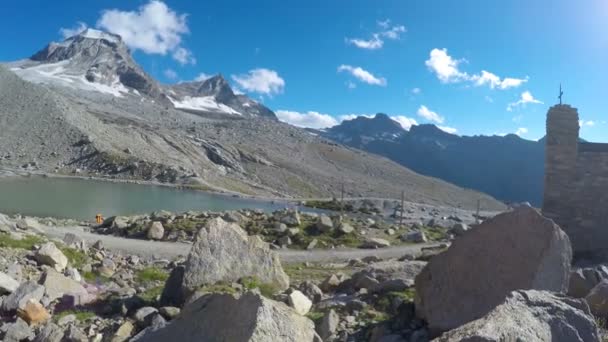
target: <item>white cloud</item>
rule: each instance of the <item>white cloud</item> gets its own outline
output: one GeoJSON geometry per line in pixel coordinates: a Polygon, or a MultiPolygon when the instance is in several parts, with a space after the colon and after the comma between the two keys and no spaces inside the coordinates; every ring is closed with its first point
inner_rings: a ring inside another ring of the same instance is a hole
{"type": "Polygon", "coordinates": [[[528,129],[524,127],[521,127],[517,129],[515,133],[516,135],[521,136],[528,133],[528,129]]]}
{"type": "Polygon", "coordinates": [[[377,25],[382,28],[387,29],[389,26],[391,22],[390,18],[382,21],[380,20],[377,21],[377,25]]]}
{"type": "Polygon", "coordinates": [[[414,87],[411,91],[411,93],[416,95],[421,93],[421,89],[417,87],[415,89],[414,87]]]}
{"type": "Polygon", "coordinates": [[[251,70],[246,74],[236,75],[232,75],[232,79],[244,90],[261,94],[269,95],[281,93],[283,92],[285,86],[285,82],[276,71],[261,68],[251,70]]]}
{"type": "Polygon", "coordinates": [[[384,41],[380,39],[378,34],[374,34],[369,40],[360,39],[356,38],[347,39],[347,42],[354,45],[359,48],[371,50],[379,49],[383,47],[384,41]]]}
{"type": "Polygon", "coordinates": [[[172,80],[174,80],[178,78],[178,76],[176,72],[174,70],[170,69],[166,69],[163,73],[166,78],[172,80]]]}
{"type": "Polygon", "coordinates": [[[458,65],[465,60],[455,60],[447,53],[447,49],[436,49],[431,50],[429,59],[424,64],[433,72],[434,72],[441,82],[446,83],[454,83],[469,79],[469,75],[459,70],[458,65]]]}
{"type": "Polygon", "coordinates": [[[386,86],[387,82],[385,78],[379,78],[375,76],[371,73],[365,70],[360,67],[355,67],[348,65],[340,65],[338,68],[338,72],[347,72],[359,80],[365,83],[372,85],[386,86]]]}
{"type": "Polygon", "coordinates": [[[435,112],[429,110],[426,106],[422,105],[423,106],[420,106],[417,112],[417,115],[429,121],[435,122],[440,124],[444,122],[444,118],[435,112]]]}
{"type": "Polygon", "coordinates": [[[189,51],[181,47],[182,35],[189,33],[186,20],[188,14],[178,14],[163,2],[158,0],[153,0],[139,7],[137,11],[121,11],[117,9],[104,10],[96,26],[111,32],[120,35],[125,43],[133,50],[140,50],[145,53],[165,55],[170,52],[176,60],[182,64],[193,63],[194,59],[189,51]]]}
{"type": "Polygon", "coordinates": [[[214,76],[209,74],[203,73],[199,73],[199,74],[195,79],[195,81],[204,81],[214,76]]]}
{"type": "Polygon", "coordinates": [[[418,125],[417,121],[415,119],[406,117],[407,116],[400,115],[396,115],[398,116],[391,116],[391,119],[399,123],[404,129],[408,130],[414,125],[418,125]]]}
{"type": "Polygon", "coordinates": [[[390,29],[386,31],[381,32],[380,35],[384,37],[389,39],[396,40],[400,38],[400,34],[406,32],[406,28],[404,26],[400,25],[401,26],[395,26],[390,29]]]}
{"type": "Polygon", "coordinates": [[[78,22],[75,27],[69,28],[60,28],[59,32],[65,40],[66,39],[76,35],[87,29],[89,27],[83,22],[78,22]]]}
{"type": "Polygon", "coordinates": [[[591,127],[595,125],[596,123],[594,121],[590,120],[584,121],[586,120],[579,120],[579,126],[582,127],[586,126],[591,127]]]}
{"type": "Polygon", "coordinates": [[[491,72],[484,70],[479,74],[475,74],[471,75],[459,69],[459,65],[467,60],[463,59],[455,59],[448,54],[447,49],[441,49],[433,48],[430,53],[429,59],[425,61],[425,65],[433,72],[442,83],[448,83],[471,82],[476,86],[488,85],[492,89],[499,89],[503,90],[511,88],[518,87],[529,80],[527,78],[523,79],[508,77],[503,79],[491,72]]]}
{"type": "Polygon", "coordinates": [[[290,124],[295,126],[302,127],[319,129],[326,128],[337,125],[338,121],[333,117],[327,114],[322,114],[314,111],[310,111],[305,113],[301,113],[293,111],[279,110],[275,112],[279,120],[290,124]]]}
{"type": "Polygon", "coordinates": [[[192,52],[185,48],[181,47],[179,47],[173,52],[172,57],[182,65],[192,64],[192,65],[196,64],[196,60],[193,55],[192,52]]]}
{"type": "Polygon", "coordinates": [[[507,109],[507,111],[512,111],[514,107],[515,108],[520,106],[524,106],[524,107],[528,104],[543,104],[543,102],[537,99],[532,95],[530,91],[525,91],[520,95],[520,99],[518,101],[508,104],[507,109]]]}
{"type": "Polygon", "coordinates": [[[379,32],[372,33],[371,38],[367,39],[355,38],[346,38],[346,42],[355,46],[362,49],[374,50],[382,48],[384,46],[384,42],[383,38],[394,40],[400,39],[401,34],[406,32],[405,26],[401,25],[390,26],[391,21],[387,19],[383,21],[377,21],[377,25],[383,30],[379,32]]]}
{"type": "Polygon", "coordinates": [[[518,87],[523,83],[527,82],[527,79],[505,78],[501,80],[498,76],[488,71],[482,70],[480,75],[475,75],[471,76],[471,80],[478,86],[487,85],[492,89],[497,88],[503,90],[514,87],[518,87]]]}
{"type": "Polygon", "coordinates": [[[438,128],[447,133],[453,134],[457,133],[457,129],[455,128],[450,127],[446,126],[437,126],[438,128]]]}

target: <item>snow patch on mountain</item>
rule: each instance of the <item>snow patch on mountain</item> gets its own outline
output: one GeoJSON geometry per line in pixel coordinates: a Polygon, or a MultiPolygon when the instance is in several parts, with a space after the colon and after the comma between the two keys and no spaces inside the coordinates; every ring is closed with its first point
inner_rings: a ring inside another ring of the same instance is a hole
{"type": "Polygon", "coordinates": [[[17,75],[26,80],[35,83],[60,86],[89,91],[94,91],[112,95],[117,97],[121,97],[130,92],[128,88],[123,85],[117,78],[109,85],[88,81],[83,74],[70,74],[66,68],[70,61],[66,60],[57,63],[41,64],[30,66],[16,67],[12,67],[11,71],[15,72],[17,75]]]}
{"type": "Polygon", "coordinates": [[[243,114],[226,105],[217,102],[213,96],[195,97],[186,96],[180,100],[176,100],[170,97],[170,99],[174,106],[179,109],[183,109],[203,111],[210,111],[217,112],[234,115],[241,115],[243,114]]]}

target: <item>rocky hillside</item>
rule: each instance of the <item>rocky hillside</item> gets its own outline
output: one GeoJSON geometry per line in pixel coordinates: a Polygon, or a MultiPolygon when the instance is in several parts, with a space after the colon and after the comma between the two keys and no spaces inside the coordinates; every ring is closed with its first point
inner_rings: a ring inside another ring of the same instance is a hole
{"type": "Polygon", "coordinates": [[[9,64],[9,70],[0,66],[0,119],[3,143],[0,147],[1,167],[63,173],[171,183],[191,186],[200,189],[215,189],[252,195],[310,198],[339,196],[343,185],[346,197],[399,198],[403,189],[409,201],[458,207],[475,208],[479,199],[484,209],[503,209],[503,205],[489,196],[417,174],[389,160],[339,145],[300,129],[278,122],[271,111],[242,95],[235,95],[223,78],[219,76],[197,83],[184,83],[169,87],[161,87],[136,66],[119,38],[94,31],[86,31],[59,44],[51,44],[28,60],[9,64]],[[180,107],[177,103],[189,98],[198,105],[215,106],[204,110],[180,107]],[[123,82],[137,77],[141,82],[123,82]]]}
{"type": "MultiPolygon", "coordinates": [[[[553,341],[600,342],[606,339],[608,273],[602,264],[582,269],[571,267],[572,251],[568,237],[557,225],[532,208],[523,206],[462,230],[453,228],[444,245],[402,254],[400,258],[380,259],[374,250],[364,258],[345,261],[287,263],[282,260],[285,250],[276,251],[252,232],[241,228],[257,218],[254,211],[215,213],[188,212],[182,215],[160,212],[147,216],[150,235],[157,232],[156,226],[167,226],[186,217],[205,221],[193,228],[195,236],[191,246],[175,259],[160,259],[149,255],[165,247],[167,243],[142,241],[150,246],[143,254],[119,253],[99,240],[85,240],[79,236],[80,229],[52,241],[44,235],[76,223],[51,218],[41,219],[0,216],[0,314],[0,338],[4,341],[195,341],[204,340],[245,342],[290,341],[296,342],[383,341],[447,342],[468,341],[553,341]]],[[[282,224],[288,230],[299,229],[293,213],[276,212],[273,219],[277,230],[282,224]]],[[[327,231],[346,236],[343,225],[325,227],[327,231]]],[[[117,230],[123,222],[108,219],[117,230]]],[[[320,229],[325,218],[319,215],[317,225],[320,229]]],[[[351,228],[363,231],[369,229],[356,224],[351,228]]],[[[305,255],[319,253],[319,249],[312,248],[305,255]]],[[[415,226],[399,228],[421,232],[415,226]]],[[[340,220],[343,216],[335,215],[331,219],[340,220]]]]}
{"type": "Polygon", "coordinates": [[[544,165],[544,141],[529,141],[512,134],[504,136],[460,136],[444,132],[434,125],[422,125],[412,126],[408,132],[385,114],[378,114],[373,118],[359,117],[321,132],[323,136],[344,144],[386,157],[419,173],[439,178],[457,185],[487,193],[501,200],[515,202],[527,201],[539,206],[542,200],[544,165]]]}

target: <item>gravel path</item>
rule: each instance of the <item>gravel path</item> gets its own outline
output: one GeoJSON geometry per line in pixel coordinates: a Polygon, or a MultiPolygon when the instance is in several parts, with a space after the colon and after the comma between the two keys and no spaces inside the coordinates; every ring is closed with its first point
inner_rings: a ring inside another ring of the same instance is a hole
{"type": "MultiPolygon", "coordinates": [[[[62,239],[66,233],[73,233],[91,244],[98,240],[102,241],[105,248],[116,252],[120,252],[138,255],[142,257],[154,257],[171,259],[180,255],[187,255],[191,245],[186,243],[166,242],[161,242],[124,238],[108,235],[100,235],[86,231],[85,228],[78,226],[69,226],[65,227],[43,227],[42,232],[47,236],[51,238],[62,239]]],[[[376,256],[382,258],[400,257],[406,254],[411,254],[419,252],[421,248],[436,245],[434,244],[418,244],[416,245],[407,245],[378,249],[349,249],[304,251],[298,250],[281,250],[277,251],[282,261],[287,263],[308,262],[326,262],[345,261],[350,259],[361,258],[368,256],[376,256]]]]}

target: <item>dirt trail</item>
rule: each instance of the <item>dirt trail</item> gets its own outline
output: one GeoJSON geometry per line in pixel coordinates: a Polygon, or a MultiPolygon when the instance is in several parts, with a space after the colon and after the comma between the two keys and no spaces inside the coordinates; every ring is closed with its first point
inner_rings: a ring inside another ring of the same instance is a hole
{"type": "MultiPolygon", "coordinates": [[[[47,236],[51,238],[63,239],[65,233],[74,233],[91,245],[98,240],[102,241],[105,248],[113,251],[138,255],[145,258],[154,257],[171,259],[180,255],[187,255],[191,245],[186,243],[166,242],[162,242],[124,238],[108,235],[101,235],[85,231],[84,227],[76,226],[67,226],[65,227],[43,227],[42,232],[47,236]]],[[[382,258],[400,257],[406,254],[412,254],[420,251],[421,248],[436,245],[434,244],[418,244],[414,245],[395,246],[387,248],[377,249],[345,249],[323,250],[304,251],[296,250],[281,250],[277,251],[282,261],[286,263],[309,262],[324,262],[345,261],[350,259],[361,258],[368,256],[376,256],[382,258]]]]}

